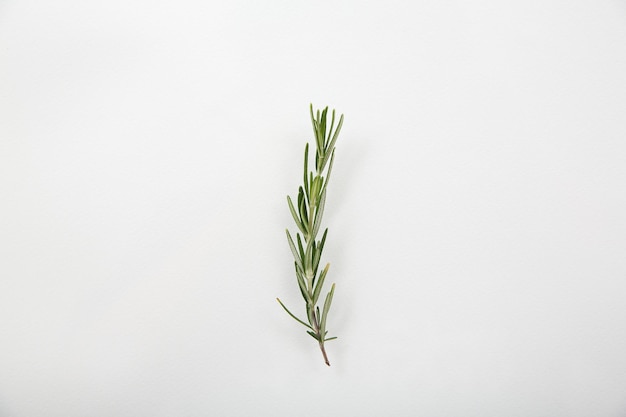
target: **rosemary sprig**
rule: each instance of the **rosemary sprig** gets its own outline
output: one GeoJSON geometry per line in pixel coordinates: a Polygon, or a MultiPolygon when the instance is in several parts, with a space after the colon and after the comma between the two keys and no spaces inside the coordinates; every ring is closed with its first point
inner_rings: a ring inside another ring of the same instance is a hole
{"type": "Polygon", "coordinates": [[[311,104],[310,113],[314,132],[316,149],[315,156],[315,171],[309,171],[309,143],[305,145],[303,185],[298,188],[297,206],[288,195],[287,200],[289,209],[298,229],[295,243],[288,229],[286,231],[288,242],[293,255],[298,286],[306,305],[307,322],[298,318],[277,298],[277,300],[289,315],[308,329],[307,333],[317,341],[322,352],[325,363],[330,366],[324,343],[337,337],[327,337],[326,323],[328,314],[332,302],[335,286],[334,282],[327,294],[320,313],[318,301],[330,266],[329,262],[318,274],[318,268],[328,231],[327,227],[320,240],[316,240],[322,220],[328,184],[334,159],[335,145],[343,123],[343,115],[341,115],[335,128],[335,110],[331,114],[330,126],[328,123],[328,107],[321,111],[314,112],[311,104]]]}

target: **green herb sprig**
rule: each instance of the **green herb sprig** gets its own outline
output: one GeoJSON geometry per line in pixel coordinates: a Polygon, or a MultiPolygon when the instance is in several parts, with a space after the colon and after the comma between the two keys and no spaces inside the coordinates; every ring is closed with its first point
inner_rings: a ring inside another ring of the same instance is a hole
{"type": "Polygon", "coordinates": [[[286,231],[289,246],[293,254],[297,282],[302,296],[306,303],[307,323],[297,317],[277,298],[277,300],[289,315],[308,329],[307,333],[317,341],[322,352],[325,363],[330,366],[324,343],[337,337],[327,337],[326,323],[328,314],[332,302],[335,286],[334,282],[326,296],[321,312],[318,301],[330,266],[329,262],[318,274],[318,268],[328,231],[326,227],[320,241],[316,239],[322,220],[328,185],[334,159],[336,141],[342,126],[344,117],[341,115],[335,128],[335,110],[331,114],[330,126],[328,123],[328,107],[321,111],[314,112],[311,104],[310,112],[315,138],[315,171],[309,171],[309,143],[305,145],[303,185],[298,188],[297,207],[288,195],[287,200],[289,209],[298,229],[295,243],[288,229],[286,231]]]}

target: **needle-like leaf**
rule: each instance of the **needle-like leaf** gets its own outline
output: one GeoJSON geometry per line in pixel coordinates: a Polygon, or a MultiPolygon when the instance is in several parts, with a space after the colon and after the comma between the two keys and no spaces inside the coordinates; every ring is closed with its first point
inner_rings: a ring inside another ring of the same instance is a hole
{"type": "Polygon", "coordinates": [[[309,190],[307,178],[308,176],[308,154],[309,144],[307,143],[305,147],[304,158],[304,173],[303,177],[304,181],[304,188],[306,197],[308,202],[309,190]]]}
{"type": "Polygon", "coordinates": [[[304,260],[304,255],[305,255],[302,243],[299,232],[297,235],[297,239],[299,254],[302,260],[303,258],[304,260]]]}
{"type": "Polygon", "coordinates": [[[293,203],[290,197],[291,196],[287,196],[288,204],[291,214],[295,222],[299,229],[303,234],[306,234],[306,227],[305,223],[303,223],[295,209],[293,205],[293,203]]]}
{"type": "Polygon", "coordinates": [[[323,310],[322,315],[320,327],[320,333],[325,334],[327,316],[331,305],[334,293],[335,285],[334,283],[331,287],[331,289],[327,295],[325,301],[323,310]]]}
{"type": "MultiPolygon", "coordinates": [[[[329,127],[329,132],[332,134],[335,121],[335,111],[334,108],[332,112],[331,122],[330,129],[329,127]]],[[[324,144],[325,150],[326,152],[328,149],[328,138],[331,136],[329,135],[324,144]]]]}
{"type": "Polygon", "coordinates": [[[328,149],[334,149],[335,144],[337,140],[342,127],[344,118],[341,114],[337,127],[329,144],[327,148],[328,149]]]}
{"type": "Polygon", "coordinates": [[[329,181],[332,170],[332,168],[334,160],[334,156],[335,150],[333,149],[331,153],[329,166],[327,172],[326,183],[324,184],[324,188],[325,190],[329,181]]]}
{"type": "Polygon", "coordinates": [[[307,333],[313,337],[314,339],[319,341],[318,335],[311,331],[307,331],[307,333]]]}
{"type": "Polygon", "coordinates": [[[292,238],[290,234],[288,229],[286,229],[286,232],[290,248],[291,248],[296,264],[302,269],[304,269],[303,266],[302,259],[301,259],[295,246],[292,238]]]}
{"type": "Polygon", "coordinates": [[[316,211],[316,215],[313,224],[313,228],[311,234],[311,235],[314,239],[317,235],[321,222],[324,210],[325,203],[326,197],[326,192],[325,188],[322,192],[317,210],[316,211]]]}
{"type": "Polygon", "coordinates": [[[325,242],[328,231],[328,228],[326,228],[323,235],[322,234],[322,238],[319,244],[319,251],[320,253],[324,250],[323,249],[325,242]]]}
{"type": "Polygon", "coordinates": [[[283,304],[279,298],[276,298],[276,299],[286,312],[293,318],[298,322],[302,324],[308,328],[312,330],[314,329],[309,325],[298,318],[288,310],[288,308],[283,304]]]}
{"type": "Polygon", "coordinates": [[[320,274],[319,278],[315,287],[312,299],[312,301],[315,305],[317,303],[321,290],[325,280],[325,278],[330,266],[330,263],[327,263],[327,264],[320,274]]]}
{"type": "Polygon", "coordinates": [[[302,274],[297,271],[296,275],[297,281],[303,297],[307,304],[311,303],[312,301],[312,297],[308,287],[302,274]]]}

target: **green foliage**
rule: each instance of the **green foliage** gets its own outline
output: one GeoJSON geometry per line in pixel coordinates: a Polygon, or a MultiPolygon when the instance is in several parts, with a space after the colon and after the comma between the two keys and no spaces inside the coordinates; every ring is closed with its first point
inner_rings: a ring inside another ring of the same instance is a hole
{"type": "Polygon", "coordinates": [[[336,284],[333,284],[325,299],[321,313],[318,302],[330,266],[328,262],[318,275],[318,269],[328,230],[324,231],[321,240],[316,240],[322,221],[327,191],[327,187],[333,165],[335,150],[335,145],[345,117],[341,115],[335,127],[335,111],[332,110],[330,124],[328,124],[328,108],[314,112],[311,104],[310,112],[316,146],[315,155],[315,171],[309,171],[309,143],[305,146],[304,161],[303,185],[299,187],[296,206],[289,195],[287,199],[288,207],[298,229],[295,242],[288,229],[286,232],[289,246],[293,255],[297,282],[302,296],[306,304],[307,323],[296,316],[278,299],[280,304],[290,316],[308,329],[307,333],[317,340],[326,364],[330,366],[325,349],[324,343],[337,337],[327,338],[326,324],[336,284]]]}

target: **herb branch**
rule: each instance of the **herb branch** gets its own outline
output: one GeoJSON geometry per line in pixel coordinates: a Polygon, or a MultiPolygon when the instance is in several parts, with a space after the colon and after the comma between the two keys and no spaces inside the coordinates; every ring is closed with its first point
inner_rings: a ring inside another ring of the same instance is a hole
{"type": "Polygon", "coordinates": [[[343,123],[343,114],[339,119],[335,127],[335,113],[333,109],[328,126],[328,108],[314,112],[311,104],[310,112],[315,138],[315,170],[309,170],[309,143],[305,145],[303,185],[299,187],[296,206],[289,195],[287,199],[289,209],[298,229],[295,242],[288,229],[286,231],[288,242],[293,255],[298,286],[306,305],[307,322],[298,318],[277,298],[280,304],[291,317],[308,329],[307,333],[317,341],[326,364],[330,366],[324,343],[337,337],[327,337],[326,323],[328,314],[332,302],[335,286],[334,282],[325,298],[321,311],[318,302],[330,266],[329,262],[318,274],[318,268],[328,231],[327,227],[320,240],[316,240],[322,221],[328,183],[333,165],[336,142],[343,123]]]}

